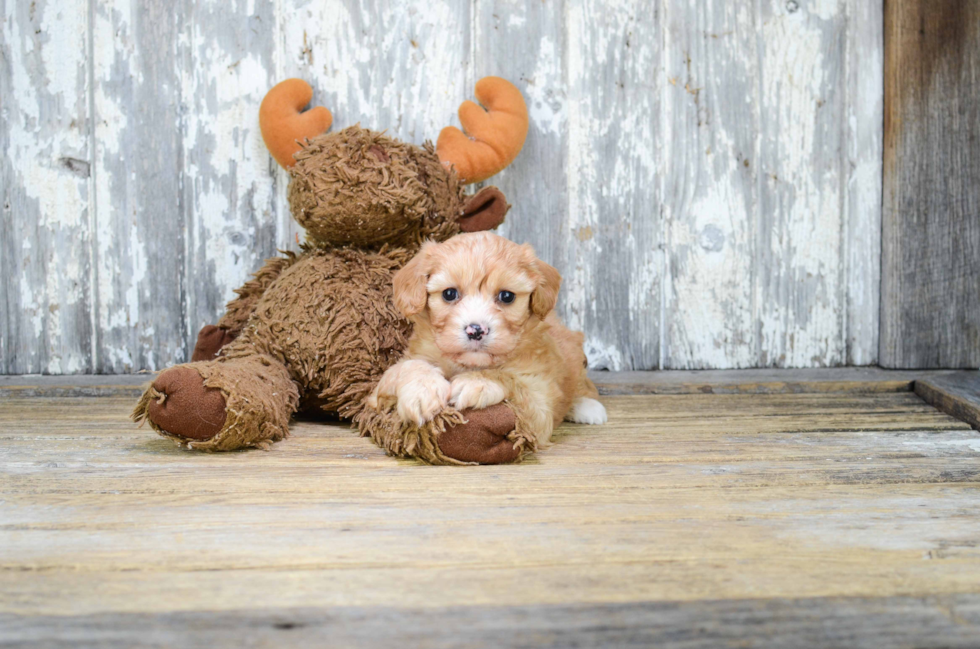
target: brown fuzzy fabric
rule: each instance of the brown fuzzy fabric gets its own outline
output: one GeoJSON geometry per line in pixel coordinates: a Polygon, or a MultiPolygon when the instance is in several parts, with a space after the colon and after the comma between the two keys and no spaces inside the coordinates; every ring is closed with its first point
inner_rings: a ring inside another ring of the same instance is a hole
{"type": "Polygon", "coordinates": [[[509,404],[499,404],[480,411],[469,410],[462,412],[449,408],[421,427],[413,423],[403,423],[395,411],[395,401],[387,400],[378,409],[364,408],[354,419],[364,436],[370,435],[374,441],[391,455],[398,457],[415,457],[431,464],[443,465],[494,464],[517,462],[534,450],[532,439],[519,433],[519,427],[515,427],[515,420],[519,420],[509,404]]]}
{"type": "Polygon", "coordinates": [[[267,259],[264,266],[253,274],[252,278],[240,288],[235,290],[238,298],[228,303],[225,314],[219,321],[217,326],[227,331],[232,339],[236,338],[254,311],[257,303],[270,285],[277,279],[284,269],[296,262],[298,256],[290,251],[280,251],[286,256],[267,259]]]}
{"type": "Polygon", "coordinates": [[[364,436],[368,436],[390,455],[397,457],[413,457],[432,464],[450,465],[471,464],[474,462],[461,461],[444,454],[438,444],[438,436],[450,426],[461,424],[466,420],[456,409],[447,409],[421,427],[414,424],[403,424],[395,412],[393,403],[389,403],[384,408],[377,410],[366,408],[355,417],[355,422],[364,436]]]}
{"type": "Polygon", "coordinates": [[[455,176],[443,168],[430,142],[421,147],[401,142],[383,134],[353,126],[336,133],[328,133],[309,140],[301,151],[296,154],[289,191],[289,200],[293,217],[306,229],[310,239],[322,244],[367,247],[395,245],[417,248],[425,238],[444,240],[459,232],[455,217],[462,213],[463,192],[455,176]]]}
{"type": "MultiPolygon", "coordinates": [[[[422,429],[402,426],[387,413],[363,413],[364,402],[385,370],[401,357],[411,329],[392,304],[392,275],[411,259],[425,239],[445,240],[460,232],[459,218],[464,217],[465,196],[455,174],[443,167],[430,142],[420,148],[356,126],[308,140],[295,157],[288,199],[294,216],[308,231],[301,253],[271,259],[237,293],[215,331],[204,329],[201,356],[210,359],[173,368],[180,380],[155,381],[137,404],[133,417],[186,448],[210,451],[266,446],[288,436],[288,421],[300,406],[319,408],[352,420],[392,455],[417,457],[439,465],[462,463],[439,450],[438,435],[449,428],[462,443],[469,426],[458,412],[448,410],[422,429]],[[209,438],[212,423],[221,421],[215,389],[225,401],[225,423],[209,438]],[[214,346],[220,347],[220,355],[210,360],[214,346]]],[[[469,449],[488,447],[487,461],[502,457],[498,441],[509,436],[519,454],[525,446],[507,418],[474,417],[474,432],[483,442],[462,445],[469,449]]],[[[497,225],[508,205],[499,190],[487,191],[475,204],[488,224],[497,225]]],[[[467,450],[464,456],[481,461],[467,450]]]]}
{"type": "Polygon", "coordinates": [[[299,261],[288,268],[264,294],[248,324],[237,339],[222,350],[223,360],[262,354],[275,358],[287,368],[291,378],[304,394],[315,394],[323,408],[348,419],[358,413],[364,400],[385,370],[400,357],[410,333],[410,326],[392,305],[392,276],[410,257],[404,248],[371,252],[347,248],[335,250],[307,249],[299,261]]]}
{"type": "MultiPolygon", "coordinates": [[[[288,420],[298,407],[299,393],[282,365],[264,355],[232,360],[222,358],[212,361],[193,363],[177,367],[194,369],[200,376],[204,387],[219,389],[224,398],[226,418],[223,426],[214,437],[204,440],[188,439],[186,435],[168,430],[152,417],[150,404],[162,394],[151,385],[137,404],[133,414],[134,421],[148,421],[154,430],[185,448],[208,451],[223,451],[249,447],[267,448],[271,443],[288,437],[288,420]]],[[[193,403],[184,403],[185,408],[192,409],[193,403]]],[[[180,393],[167,397],[176,398],[180,393]]]]}

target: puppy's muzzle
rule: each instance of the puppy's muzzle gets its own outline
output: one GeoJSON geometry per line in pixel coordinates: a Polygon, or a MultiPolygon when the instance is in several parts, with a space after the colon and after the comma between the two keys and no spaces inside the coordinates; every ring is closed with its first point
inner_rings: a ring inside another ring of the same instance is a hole
{"type": "Polygon", "coordinates": [[[471,323],[465,327],[465,333],[470,340],[480,341],[485,335],[489,334],[489,328],[485,328],[481,325],[476,323],[471,323]]]}

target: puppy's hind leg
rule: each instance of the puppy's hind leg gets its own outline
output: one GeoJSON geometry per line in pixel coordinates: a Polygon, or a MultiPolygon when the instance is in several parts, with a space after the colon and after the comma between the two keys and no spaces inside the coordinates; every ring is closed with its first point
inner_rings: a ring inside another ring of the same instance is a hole
{"type": "Polygon", "coordinates": [[[576,423],[597,425],[606,423],[608,419],[606,411],[603,405],[598,400],[587,397],[579,397],[573,402],[569,412],[565,415],[565,420],[576,423]]]}

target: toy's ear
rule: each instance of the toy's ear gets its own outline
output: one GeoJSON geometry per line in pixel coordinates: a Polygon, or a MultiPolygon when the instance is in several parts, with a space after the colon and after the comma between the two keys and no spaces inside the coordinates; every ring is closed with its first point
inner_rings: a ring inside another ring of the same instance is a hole
{"type": "Polygon", "coordinates": [[[426,306],[428,294],[426,287],[428,280],[428,276],[431,271],[432,251],[436,244],[430,242],[426,242],[415,257],[395,274],[393,281],[393,300],[395,305],[406,318],[410,318],[422,311],[426,306]]]}
{"type": "Polygon", "coordinates": [[[503,223],[506,214],[510,207],[502,191],[495,187],[491,186],[482,189],[475,194],[467,198],[463,207],[463,213],[457,220],[461,230],[465,232],[475,232],[491,230],[496,228],[503,223]]]}
{"type": "Polygon", "coordinates": [[[525,251],[531,266],[538,276],[536,288],[532,292],[530,298],[530,307],[533,314],[543,319],[555,308],[562,279],[560,273],[553,267],[537,258],[530,245],[524,244],[525,251]]]}

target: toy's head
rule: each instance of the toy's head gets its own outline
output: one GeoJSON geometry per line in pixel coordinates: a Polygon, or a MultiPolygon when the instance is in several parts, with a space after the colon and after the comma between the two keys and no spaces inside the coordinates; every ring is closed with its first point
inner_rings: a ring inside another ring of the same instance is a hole
{"type": "Polygon", "coordinates": [[[330,112],[321,106],[301,113],[312,97],[311,86],[296,78],[277,84],[264,98],[260,111],[260,124],[265,143],[276,160],[290,172],[289,200],[293,216],[306,229],[309,242],[315,245],[348,245],[374,247],[389,244],[416,247],[425,239],[445,240],[461,232],[487,231],[500,225],[509,206],[500,190],[490,186],[467,198],[462,185],[482,181],[506,167],[521,150],[528,128],[527,110],[519,91],[503,78],[487,77],[476,84],[476,96],[487,110],[469,101],[462,103],[458,113],[468,136],[452,126],[442,130],[436,147],[411,145],[356,125],[334,133],[325,133],[333,121],[330,112]]]}

